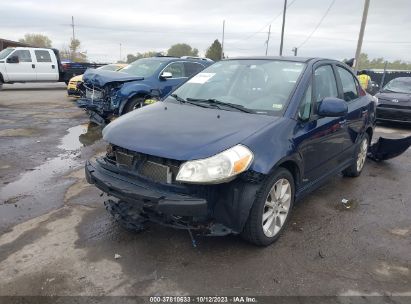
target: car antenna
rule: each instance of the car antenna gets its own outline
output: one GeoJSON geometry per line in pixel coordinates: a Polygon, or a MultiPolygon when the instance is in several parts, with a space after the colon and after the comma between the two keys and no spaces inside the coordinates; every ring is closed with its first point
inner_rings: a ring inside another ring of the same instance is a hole
{"type": "Polygon", "coordinates": [[[191,229],[187,229],[192,242],[193,247],[196,248],[197,246],[196,241],[191,231],[191,229]]]}

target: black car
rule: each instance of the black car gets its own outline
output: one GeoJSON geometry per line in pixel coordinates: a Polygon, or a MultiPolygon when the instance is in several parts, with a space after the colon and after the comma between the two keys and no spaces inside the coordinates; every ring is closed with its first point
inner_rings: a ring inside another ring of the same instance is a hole
{"type": "Polygon", "coordinates": [[[378,121],[387,121],[406,122],[411,123],[411,77],[400,77],[392,80],[378,93],[374,96],[378,99],[377,105],[377,109],[376,113],[378,121]]]}

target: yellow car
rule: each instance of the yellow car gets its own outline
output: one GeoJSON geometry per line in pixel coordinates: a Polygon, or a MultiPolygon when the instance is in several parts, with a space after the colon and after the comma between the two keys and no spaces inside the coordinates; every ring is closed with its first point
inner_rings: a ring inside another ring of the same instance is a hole
{"type": "MultiPolygon", "coordinates": [[[[82,83],[83,75],[78,75],[71,78],[68,84],[67,89],[68,96],[78,97],[82,94],[81,93],[77,88],[78,84],[82,83]]],[[[97,68],[97,69],[114,71],[118,71],[128,65],[126,64],[119,64],[115,63],[117,64],[110,64],[97,68]]]]}

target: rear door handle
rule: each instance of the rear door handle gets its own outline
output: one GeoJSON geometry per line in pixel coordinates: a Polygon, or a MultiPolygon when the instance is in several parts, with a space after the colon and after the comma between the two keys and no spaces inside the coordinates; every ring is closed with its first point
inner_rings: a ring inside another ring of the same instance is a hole
{"type": "Polygon", "coordinates": [[[34,69],[35,68],[35,64],[32,64],[32,68],[34,69]]]}

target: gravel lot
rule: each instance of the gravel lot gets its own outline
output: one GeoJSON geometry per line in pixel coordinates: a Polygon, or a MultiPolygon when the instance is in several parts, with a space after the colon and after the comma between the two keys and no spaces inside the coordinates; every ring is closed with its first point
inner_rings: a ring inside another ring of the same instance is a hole
{"type": "MultiPolygon", "coordinates": [[[[5,85],[0,97],[0,295],[218,295],[411,295],[411,150],[395,159],[379,164],[368,161],[362,175],[355,179],[337,176],[296,206],[289,225],[282,237],[274,245],[267,248],[258,248],[244,242],[238,237],[198,237],[198,248],[192,247],[188,233],[152,225],[146,232],[135,234],[123,230],[115,224],[104,209],[100,192],[85,182],[83,168],[84,160],[105,151],[99,127],[88,126],[88,118],[66,94],[64,84],[26,84],[22,85],[5,85]],[[343,197],[352,200],[351,208],[346,209],[340,204],[343,197]]],[[[395,138],[411,135],[411,128],[400,125],[384,125],[377,128],[375,137],[382,136],[395,138]]]]}

